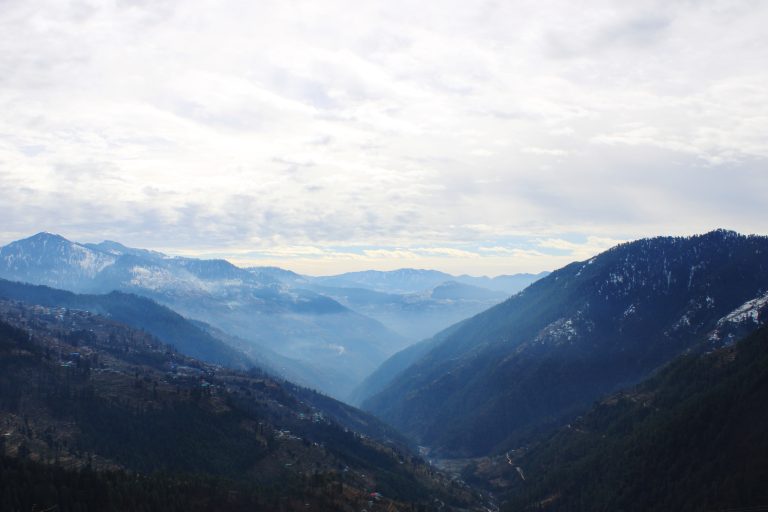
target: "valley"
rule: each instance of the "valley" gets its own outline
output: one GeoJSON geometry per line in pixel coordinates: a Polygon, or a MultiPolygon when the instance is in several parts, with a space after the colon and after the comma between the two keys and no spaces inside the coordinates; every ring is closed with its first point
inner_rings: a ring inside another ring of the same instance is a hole
{"type": "Polygon", "coordinates": [[[732,314],[749,304],[758,304],[768,288],[768,238],[746,237],[722,230],[696,237],[648,239],[621,245],[585,262],[574,263],[556,271],[502,303],[436,336],[429,347],[377,393],[362,400],[362,406],[423,444],[430,446],[438,457],[470,457],[505,451],[526,442],[538,431],[566,422],[601,396],[635,384],[672,359],[708,339],[716,346],[728,338],[715,332],[731,318],[744,319],[736,322],[756,327],[756,316],[732,314]]]}
{"type": "Polygon", "coordinates": [[[0,512],[768,512],[768,1],[452,0],[436,2],[325,0],[0,0],[0,512]]]}
{"type": "Polygon", "coordinates": [[[426,271],[406,270],[385,274],[389,281],[358,282],[348,275],[314,278],[271,268],[239,268],[224,260],[202,260],[169,256],[149,250],[129,248],[115,242],[80,244],[50,233],[40,233],[0,248],[0,278],[46,286],[82,294],[108,294],[116,291],[148,298],[168,307],[189,319],[209,324],[208,334],[220,337],[234,349],[279,373],[343,400],[385,359],[419,339],[503,300],[507,296],[540,276],[526,275],[487,279],[491,290],[452,281],[486,282],[481,279],[426,271]]]}
{"type": "Polygon", "coordinates": [[[765,318],[768,307],[768,238],[719,230],[693,237],[660,237],[623,244],[589,259],[537,277],[523,290],[506,292],[469,284],[469,277],[410,270],[313,278],[274,268],[241,269],[223,261],[180,259],[110,243],[80,245],[47,233],[0,248],[0,318],[2,329],[2,462],[0,470],[27,492],[0,491],[0,499],[29,504],[36,481],[55,481],[60,494],[87,476],[122,507],[131,500],[114,495],[114,486],[133,486],[130,475],[145,475],[137,494],[162,492],[164,503],[207,509],[222,490],[236,497],[227,508],[375,510],[577,510],[588,501],[591,510],[663,510],[707,503],[742,507],[763,499],[758,486],[766,470],[737,437],[761,454],[765,449],[758,433],[765,419],[755,411],[764,391],[765,318]],[[412,321],[435,327],[429,318],[460,318],[422,340],[394,333],[412,321]],[[650,495],[638,476],[665,459],[653,477],[666,481],[665,491],[650,495]],[[322,352],[330,343],[335,347],[333,365],[322,352]],[[706,469],[723,465],[735,479],[706,469]],[[701,432],[683,443],[681,435],[698,428],[701,432]],[[668,467],[686,467],[679,479],[668,467]],[[55,476],[47,473],[52,466],[66,471],[55,476]]]}

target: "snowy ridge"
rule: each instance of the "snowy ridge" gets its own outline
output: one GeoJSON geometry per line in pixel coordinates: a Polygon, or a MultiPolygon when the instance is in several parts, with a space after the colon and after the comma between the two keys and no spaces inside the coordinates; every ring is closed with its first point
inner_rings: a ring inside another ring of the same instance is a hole
{"type": "Polygon", "coordinates": [[[74,265],[78,265],[88,277],[92,277],[115,263],[116,258],[109,255],[91,250],[78,244],[73,244],[71,252],[69,256],[68,263],[74,265]]]}
{"type": "Polygon", "coordinates": [[[186,317],[208,323],[237,347],[258,358],[266,350],[275,352],[277,371],[287,366],[292,374],[300,374],[307,384],[329,394],[339,397],[345,396],[358,382],[403,343],[403,338],[375,320],[346,308],[331,298],[292,285],[308,281],[301,276],[279,269],[258,269],[254,272],[238,267],[223,259],[202,259],[167,256],[157,252],[129,247],[110,241],[91,244],[81,244],[51,233],[40,233],[0,248],[0,278],[63,289],[77,293],[106,294],[116,290],[150,298],[186,317]],[[276,276],[292,279],[284,284],[276,276]]]}
{"type": "Polygon", "coordinates": [[[759,297],[746,302],[727,315],[720,319],[717,324],[719,326],[725,325],[727,323],[741,323],[749,320],[755,323],[758,323],[760,310],[768,303],[768,293],[767,293],[759,297]]]}
{"type": "Polygon", "coordinates": [[[718,320],[716,327],[709,335],[709,341],[716,344],[721,343],[730,344],[753,329],[759,326],[764,322],[766,310],[768,306],[768,292],[759,297],[749,300],[728,314],[718,320]]]}
{"type": "Polygon", "coordinates": [[[130,270],[131,277],[129,285],[154,291],[162,291],[166,290],[185,291],[189,292],[196,291],[207,291],[207,287],[198,279],[191,275],[180,276],[173,273],[170,269],[152,266],[133,266],[130,270]]]}
{"type": "Polygon", "coordinates": [[[25,240],[14,242],[0,249],[0,258],[7,273],[18,272],[37,272],[41,269],[46,270],[52,270],[54,275],[92,278],[108,267],[115,264],[117,257],[67,240],[60,236],[48,233],[39,233],[25,240]]]}

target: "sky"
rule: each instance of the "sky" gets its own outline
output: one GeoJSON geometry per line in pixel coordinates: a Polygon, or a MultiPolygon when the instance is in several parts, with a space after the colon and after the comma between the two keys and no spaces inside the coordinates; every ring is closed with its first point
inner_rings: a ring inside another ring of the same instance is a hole
{"type": "Polygon", "coordinates": [[[0,245],[45,230],[79,241],[111,240],[179,255],[226,258],[239,265],[275,265],[310,274],[329,274],[362,269],[433,268],[450,272],[491,275],[547,270],[587,258],[621,241],[659,235],[688,235],[722,227],[746,233],[768,234],[768,1],[635,1],[561,0],[509,1],[165,0],[130,1],[0,0],[0,245]]]}

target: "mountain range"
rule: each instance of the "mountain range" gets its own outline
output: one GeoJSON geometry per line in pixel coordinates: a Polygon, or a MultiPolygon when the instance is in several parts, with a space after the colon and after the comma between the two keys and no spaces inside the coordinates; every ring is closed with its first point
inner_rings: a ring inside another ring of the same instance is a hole
{"type": "Polygon", "coordinates": [[[389,272],[366,272],[316,278],[273,267],[239,268],[224,260],[206,260],[168,256],[158,252],[127,247],[114,241],[80,244],[51,233],[40,233],[0,248],[0,277],[90,295],[103,294],[118,291],[150,298],[190,319],[204,322],[209,335],[228,343],[238,351],[292,379],[343,399],[386,358],[411,343],[429,336],[451,324],[503,300],[507,294],[538,277],[531,275],[505,276],[492,279],[450,275],[434,271],[404,270],[389,272]],[[474,286],[469,281],[486,283],[493,289],[474,286]]]}
{"type": "Polygon", "coordinates": [[[103,242],[99,244],[79,244],[51,234],[42,233],[10,244],[0,249],[0,277],[84,293],[108,293],[115,290],[142,295],[169,307],[186,317],[204,321],[257,347],[263,347],[313,368],[305,374],[311,384],[335,396],[342,396],[400,344],[400,337],[376,321],[352,311],[332,299],[304,289],[288,289],[269,276],[239,268],[223,260],[201,260],[168,256],[155,252],[125,247],[115,242],[103,242]]]}
{"type": "Polygon", "coordinates": [[[0,487],[0,508],[32,509],[44,500],[136,509],[137,499],[168,509],[496,510],[483,491],[492,491],[504,511],[531,510],[566,511],[763,510],[768,472],[767,417],[762,406],[768,396],[768,237],[718,230],[692,237],[657,237],[626,243],[543,276],[517,276],[532,283],[518,291],[492,289],[486,281],[509,287],[512,279],[471,278],[421,270],[369,271],[322,277],[303,276],[277,267],[238,268],[224,261],[172,257],[111,242],[78,244],[44,233],[0,248],[0,275],[16,281],[0,279],[0,409],[5,435],[0,436],[0,479],[14,484],[0,487]],[[333,388],[367,413],[306,387],[323,390],[336,371],[358,372],[333,388]],[[421,323],[425,333],[450,319],[455,322],[420,341],[394,333],[421,323]],[[337,369],[320,356],[323,345],[346,339],[339,356],[337,369]],[[85,480],[102,494],[86,498],[76,490],[85,480]],[[415,446],[433,465],[412,454],[415,446]],[[345,331],[336,334],[334,322],[343,322],[345,331]],[[394,347],[403,348],[378,365],[394,347]]]}
{"type": "Polygon", "coordinates": [[[463,275],[457,276],[433,270],[402,269],[393,271],[364,271],[314,278],[307,284],[311,289],[336,300],[346,306],[381,322],[402,335],[410,342],[423,340],[459,321],[472,316],[502,301],[549,273],[503,275],[492,278],[463,275]]]}
{"type": "Polygon", "coordinates": [[[509,295],[521,290],[533,281],[545,276],[548,272],[544,272],[537,274],[528,274],[502,275],[491,278],[486,276],[453,275],[433,270],[409,269],[401,269],[393,271],[379,271],[371,270],[345,273],[337,275],[313,278],[314,283],[324,286],[347,288],[359,288],[394,294],[407,294],[416,293],[436,287],[447,282],[454,282],[498,292],[509,295]]]}
{"type": "Polygon", "coordinates": [[[758,307],[768,301],[768,238],[719,230],[704,235],[685,238],[660,237],[622,244],[587,261],[574,263],[556,271],[502,303],[455,326],[410,351],[405,363],[391,365],[400,372],[384,376],[384,389],[373,387],[373,396],[358,396],[364,407],[420,443],[431,448],[436,457],[465,457],[495,453],[518,447],[536,433],[558,425],[606,394],[636,383],[678,355],[706,340],[714,346],[727,342],[728,336],[721,333],[724,324],[756,322],[758,307]]]}

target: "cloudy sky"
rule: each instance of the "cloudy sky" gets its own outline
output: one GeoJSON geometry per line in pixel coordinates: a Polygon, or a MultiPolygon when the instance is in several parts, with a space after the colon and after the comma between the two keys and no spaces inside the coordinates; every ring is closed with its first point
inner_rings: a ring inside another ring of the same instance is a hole
{"type": "Polygon", "coordinates": [[[170,0],[130,1],[0,0],[0,245],[45,229],[83,242],[110,239],[176,254],[226,257],[239,264],[273,264],[313,274],[372,268],[427,267],[479,275],[550,269],[589,256],[620,241],[659,234],[691,234],[721,227],[768,235],[768,1],[504,1],[170,0]]]}

